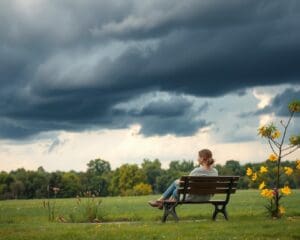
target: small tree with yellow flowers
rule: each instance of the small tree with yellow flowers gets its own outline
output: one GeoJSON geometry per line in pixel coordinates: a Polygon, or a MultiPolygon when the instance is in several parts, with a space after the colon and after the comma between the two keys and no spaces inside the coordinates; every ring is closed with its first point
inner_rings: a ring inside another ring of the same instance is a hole
{"type": "Polygon", "coordinates": [[[288,106],[290,114],[288,121],[285,124],[282,120],[280,123],[283,128],[282,134],[273,123],[263,126],[258,129],[258,134],[262,137],[267,139],[272,152],[269,157],[266,164],[260,167],[259,171],[255,172],[252,168],[247,168],[246,174],[249,176],[252,181],[260,181],[259,188],[261,191],[261,196],[262,196],[268,199],[268,205],[266,205],[267,210],[271,217],[275,218],[279,218],[285,213],[285,209],[280,203],[281,198],[284,196],[290,195],[292,192],[289,186],[285,184],[284,186],[280,186],[280,177],[284,174],[288,176],[292,175],[294,171],[300,170],[300,160],[296,160],[296,164],[294,169],[290,167],[286,167],[282,168],[281,163],[282,159],[294,152],[300,148],[300,135],[294,135],[290,136],[288,144],[285,144],[287,130],[291,121],[295,114],[300,112],[300,100],[296,100],[291,102],[288,106]],[[272,174],[272,181],[267,183],[265,175],[267,174],[272,174]],[[276,171],[271,172],[268,168],[272,168],[272,164],[276,171]]]}

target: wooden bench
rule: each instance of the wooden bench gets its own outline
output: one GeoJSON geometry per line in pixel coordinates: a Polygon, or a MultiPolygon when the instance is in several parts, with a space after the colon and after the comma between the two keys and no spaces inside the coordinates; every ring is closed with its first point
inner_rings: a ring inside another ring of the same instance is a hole
{"type": "Polygon", "coordinates": [[[220,176],[216,177],[206,176],[182,176],[179,182],[179,186],[178,190],[179,200],[176,201],[166,200],[163,202],[163,206],[164,214],[163,212],[162,222],[165,222],[170,214],[178,221],[179,219],[176,212],[176,206],[184,204],[212,204],[215,208],[212,217],[213,220],[216,220],[217,214],[222,213],[227,221],[228,217],[226,207],[230,199],[230,195],[236,192],[239,176],[220,176]],[[219,194],[225,194],[224,198],[220,200],[195,201],[188,201],[188,194],[196,195],[219,194]]]}

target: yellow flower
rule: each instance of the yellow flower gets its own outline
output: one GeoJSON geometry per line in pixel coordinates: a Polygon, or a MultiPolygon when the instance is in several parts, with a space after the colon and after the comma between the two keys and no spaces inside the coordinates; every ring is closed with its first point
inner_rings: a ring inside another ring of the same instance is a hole
{"type": "Polygon", "coordinates": [[[288,107],[291,112],[300,112],[300,101],[298,100],[296,100],[294,101],[290,103],[289,103],[288,107]]]}
{"type": "Polygon", "coordinates": [[[296,165],[297,163],[296,168],[300,170],[300,160],[296,160],[296,165]]]}
{"type": "Polygon", "coordinates": [[[259,190],[261,190],[265,188],[265,185],[266,187],[264,180],[259,186],[259,190]]]}
{"type": "Polygon", "coordinates": [[[263,126],[259,128],[258,127],[258,132],[261,136],[262,135],[265,133],[266,129],[266,128],[267,127],[263,126]]]}
{"type": "Polygon", "coordinates": [[[284,207],[280,206],[279,207],[279,212],[281,215],[285,213],[286,212],[284,207]]]}
{"type": "Polygon", "coordinates": [[[273,196],[273,190],[267,189],[263,189],[261,192],[261,196],[271,199],[273,196]]]}
{"type": "Polygon", "coordinates": [[[277,161],[278,160],[278,156],[274,154],[270,154],[269,158],[268,159],[273,162],[277,161]]]}
{"type": "Polygon", "coordinates": [[[255,181],[257,178],[257,173],[253,173],[252,178],[251,177],[252,181],[255,181]]]}
{"type": "Polygon", "coordinates": [[[291,144],[293,145],[297,145],[297,139],[298,141],[297,136],[291,136],[289,139],[291,144]]]}
{"type": "Polygon", "coordinates": [[[264,136],[266,135],[266,129],[268,129],[264,126],[263,126],[259,128],[258,131],[259,135],[264,136]]]}
{"type": "Polygon", "coordinates": [[[251,176],[253,173],[252,169],[248,167],[246,173],[247,176],[251,176]]]}
{"type": "Polygon", "coordinates": [[[268,172],[268,168],[264,166],[261,166],[260,169],[260,173],[263,173],[261,174],[268,172]]]}
{"type": "Polygon", "coordinates": [[[289,176],[293,173],[293,169],[289,167],[284,167],[285,174],[289,176]]]}
{"type": "Polygon", "coordinates": [[[278,138],[281,136],[281,132],[277,130],[272,134],[271,138],[272,136],[273,139],[278,138]]]}
{"type": "Polygon", "coordinates": [[[285,186],[285,187],[280,189],[282,193],[282,194],[286,195],[290,195],[292,192],[290,188],[288,187],[290,186],[285,186]]]}

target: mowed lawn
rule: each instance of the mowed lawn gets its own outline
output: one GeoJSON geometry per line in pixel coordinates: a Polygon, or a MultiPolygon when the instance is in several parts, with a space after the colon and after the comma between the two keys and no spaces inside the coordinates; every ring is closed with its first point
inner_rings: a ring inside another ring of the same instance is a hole
{"type": "MultiPolygon", "coordinates": [[[[280,239],[300,239],[300,190],[294,190],[291,196],[285,197],[282,201],[286,209],[286,215],[281,220],[273,220],[266,217],[264,206],[266,200],[260,197],[258,190],[240,190],[232,197],[228,207],[229,221],[225,221],[220,214],[216,223],[211,220],[213,205],[184,205],[177,208],[180,221],[177,223],[170,217],[168,222],[164,224],[160,222],[162,211],[148,206],[147,201],[155,198],[158,196],[126,197],[111,197],[101,198],[102,202],[100,209],[103,223],[72,223],[48,222],[48,211],[43,207],[42,200],[18,200],[0,201],[0,239],[6,240],[13,239],[79,239],[184,239],[280,239]]],[[[77,210],[76,199],[56,199],[56,216],[59,215],[68,220],[70,212],[77,210]]]]}

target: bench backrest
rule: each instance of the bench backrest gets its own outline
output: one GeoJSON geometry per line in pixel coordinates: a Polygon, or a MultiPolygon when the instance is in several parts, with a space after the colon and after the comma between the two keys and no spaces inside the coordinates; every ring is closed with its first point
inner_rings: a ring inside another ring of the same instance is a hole
{"type": "Polygon", "coordinates": [[[198,195],[211,194],[227,194],[228,198],[230,196],[229,195],[236,192],[238,180],[239,180],[239,176],[218,176],[214,177],[210,176],[182,176],[180,179],[178,191],[179,194],[184,194],[183,199],[185,199],[185,195],[188,194],[198,195]]]}

